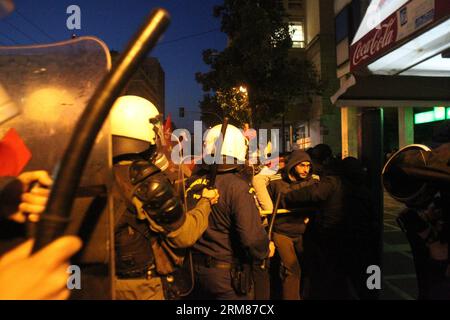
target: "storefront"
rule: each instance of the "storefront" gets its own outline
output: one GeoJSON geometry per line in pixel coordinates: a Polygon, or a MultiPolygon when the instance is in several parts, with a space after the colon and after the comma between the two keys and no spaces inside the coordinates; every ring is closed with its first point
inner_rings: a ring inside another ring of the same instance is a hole
{"type": "MultiPolygon", "coordinates": [[[[341,111],[343,156],[355,156],[361,158],[368,167],[372,192],[378,200],[376,207],[381,225],[383,216],[383,190],[380,177],[384,162],[383,133],[383,110],[398,110],[398,147],[414,143],[414,126],[433,125],[450,118],[449,110],[450,104],[450,0],[372,0],[372,1],[349,48],[349,73],[341,77],[341,86],[331,100],[341,111]]],[[[380,255],[382,243],[380,240],[380,255]]]]}
{"type": "MultiPolygon", "coordinates": [[[[349,48],[349,73],[341,78],[341,86],[331,100],[337,106],[341,108],[342,122],[342,156],[363,156],[360,151],[363,147],[364,129],[361,125],[362,115],[370,111],[383,113],[382,108],[395,108],[398,113],[398,148],[415,142],[414,131],[429,133],[433,128],[450,118],[446,108],[450,106],[450,0],[372,0],[349,48]]],[[[374,143],[375,137],[371,135],[369,143],[374,143]]],[[[421,138],[419,142],[428,142],[421,138]]]]}
{"type": "MultiPolygon", "coordinates": [[[[414,142],[414,125],[436,125],[436,121],[430,122],[414,121],[415,117],[421,118],[421,114],[430,115],[436,107],[438,110],[450,106],[450,0],[373,0],[366,13],[350,47],[350,73],[341,78],[341,87],[331,101],[343,109],[344,116],[348,117],[348,108],[357,107],[394,107],[398,109],[399,133],[399,147],[414,142]]],[[[343,154],[355,155],[357,150],[348,147],[348,141],[343,141],[343,154]]],[[[355,130],[354,126],[343,125],[343,130],[355,130]]],[[[352,136],[352,132],[343,132],[343,136],[352,136]]],[[[447,119],[443,117],[434,119],[440,121],[447,119]]]]}

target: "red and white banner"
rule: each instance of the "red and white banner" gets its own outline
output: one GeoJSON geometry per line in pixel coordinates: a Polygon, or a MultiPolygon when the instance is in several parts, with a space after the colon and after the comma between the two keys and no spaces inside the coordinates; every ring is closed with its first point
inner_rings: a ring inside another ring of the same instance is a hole
{"type": "Polygon", "coordinates": [[[442,18],[450,15],[450,0],[412,0],[386,18],[384,21],[374,28],[350,47],[351,72],[366,66],[377,58],[385,54],[397,44],[403,40],[425,29],[426,26],[438,21],[442,18]]]}

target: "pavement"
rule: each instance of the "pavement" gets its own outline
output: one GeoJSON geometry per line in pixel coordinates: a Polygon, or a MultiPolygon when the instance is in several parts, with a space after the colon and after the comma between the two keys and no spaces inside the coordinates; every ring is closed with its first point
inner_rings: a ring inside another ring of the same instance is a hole
{"type": "Polygon", "coordinates": [[[384,199],[384,220],[383,243],[383,265],[382,269],[383,277],[380,300],[416,300],[418,295],[417,285],[415,271],[410,247],[405,236],[398,226],[395,220],[399,213],[405,206],[393,199],[385,192],[384,199]]]}

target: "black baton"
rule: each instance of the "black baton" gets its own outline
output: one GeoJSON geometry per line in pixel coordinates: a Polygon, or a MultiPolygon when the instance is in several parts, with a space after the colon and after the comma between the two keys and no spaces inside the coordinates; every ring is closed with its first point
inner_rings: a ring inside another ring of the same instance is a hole
{"type": "Polygon", "coordinates": [[[229,118],[225,116],[221,129],[221,133],[216,142],[215,155],[215,159],[210,171],[210,177],[208,187],[210,189],[215,187],[215,182],[217,174],[218,166],[219,162],[222,161],[222,151],[221,153],[223,143],[225,140],[225,136],[228,124],[229,118]]]}
{"type": "MultiPolygon", "coordinates": [[[[281,193],[282,192],[278,193],[275,203],[272,213],[272,217],[270,222],[268,232],[268,237],[270,243],[272,240],[273,228],[279,205],[281,200],[281,193]]],[[[261,269],[265,269],[268,268],[269,264],[269,259],[271,258],[267,258],[263,260],[261,265],[261,269]]]]}

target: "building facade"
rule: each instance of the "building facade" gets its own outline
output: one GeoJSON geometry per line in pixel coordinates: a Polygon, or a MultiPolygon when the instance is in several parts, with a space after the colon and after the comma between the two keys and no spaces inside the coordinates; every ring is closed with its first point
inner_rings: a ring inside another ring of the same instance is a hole
{"type": "Polygon", "coordinates": [[[314,64],[319,77],[323,85],[323,91],[321,96],[315,96],[309,104],[296,106],[279,121],[273,125],[284,129],[287,151],[298,149],[306,149],[321,143],[329,144],[335,152],[341,152],[340,125],[340,111],[330,103],[330,97],[338,88],[338,80],[336,76],[336,48],[335,43],[334,6],[333,0],[282,0],[292,34],[293,46],[291,54],[302,59],[307,59],[314,64]]]}
{"type": "MultiPolygon", "coordinates": [[[[126,95],[136,95],[147,99],[153,103],[161,113],[165,115],[165,73],[157,58],[149,57],[140,66],[127,85],[123,94],[126,95]]],[[[111,55],[114,64],[119,55],[118,53],[113,51],[111,55]]]]}
{"type": "MultiPolygon", "coordinates": [[[[370,0],[334,0],[334,20],[336,32],[335,42],[336,50],[336,74],[339,80],[345,80],[350,71],[350,46],[363,18],[366,11],[370,4],[370,0]]],[[[341,114],[341,152],[343,157],[351,156],[358,157],[358,128],[359,124],[357,107],[344,107],[339,110],[341,114]]]]}
{"type": "Polygon", "coordinates": [[[310,110],[310,116],[307,125],[311,143],[312,146],[322,143],[330,145],[335,153],[339,152],[341,148],[341,143],[339,135],[340,130],[340,112],[330,103],[330,98],[334,93],[338,85],[336,74],[336,49],[334,42],[336,32],[334,22],[334,5],[333,1],[327,0],[306,0],[306,39],[307,43],[306,50],[306,56],[315,66],[323,84],[323,92],[321,96],[315,97],[310,110]]]}

